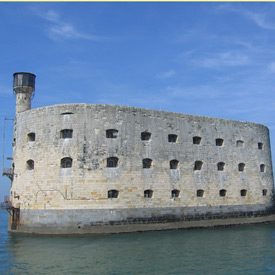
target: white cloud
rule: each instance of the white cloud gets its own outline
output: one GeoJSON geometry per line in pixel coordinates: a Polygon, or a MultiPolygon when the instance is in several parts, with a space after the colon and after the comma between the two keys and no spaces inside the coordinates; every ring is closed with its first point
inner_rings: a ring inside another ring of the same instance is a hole
{"type": "Polygon", "coordinates": [[[60,14],[53,10],[48,10],[47,12],[43,12],[35,10],[37,16],[41,17],[42,18],[48,23],[47,26],[47,31],[48,37],[54,40],[65,39],[83,39],[95,41],[106,39],[106,38],[100,36],[94,35],[78,30],[74,24],[69,22],[67,22],[62,18],[61,18],[60,14]]]}
{"type": "Polygon", "coordinates": [[[172,77],[177,73],[173,70],[169,70],[169,71],[157,74],[156,77],[162,79],[167,79],[172,77]]]}
{"type": "Polygon", "coordinates": [[[209,57],[202,58],[198,60],[195,60],[196,65],[202,66],[203,67],[211,68],[230,67],[247,65],[250,61],[248,56],[244,54],[236,52],[228,51],[227,52],[219,53],[209,57]]]}

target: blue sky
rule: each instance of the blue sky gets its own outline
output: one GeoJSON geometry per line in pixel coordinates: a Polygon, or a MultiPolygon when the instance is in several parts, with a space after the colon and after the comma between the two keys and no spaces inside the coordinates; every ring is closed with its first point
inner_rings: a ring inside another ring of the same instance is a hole
{"type": "MultiPolygon", "coordinates": [[[[98,103],[124,105],[254,122],[268,126],[270,130],[272,147],[275,151],[275,87],[275,3],[122,3],[47,3],[0,3],[0,50],[1,54],[0,77],[0,135],[3,136],[3,117],[14,118],[15,100],[12,94],[12,73],[20,71],[24,71],[36,74],[36,94],[32,103],[32,108],[63,103],[98,103]]],[[[5,157],[11,156],[12,122],[6,121],[5,157]]],[[[10,184],[8,178],[0,177],[0,201],[9,191],[10,184]]],[[[10,167],[10,162],[5,160],[4,167],[10,167]]]]}

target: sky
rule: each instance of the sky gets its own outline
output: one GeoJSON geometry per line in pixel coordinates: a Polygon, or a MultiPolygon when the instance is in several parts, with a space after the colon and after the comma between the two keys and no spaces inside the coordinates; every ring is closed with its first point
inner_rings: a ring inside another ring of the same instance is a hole
{"type": "MultiPolygon", "coordinates": [[[[4,118],[15,118],[15,100],[12,89],[12,76],[14,72],[28,72],[36,74],[36,91],[31,108],[68,103],[114,104],[230,119],[260,123],[269,127],[274,161],[275,153],[275,16],[275,3],[183,2],[148,3],[66,2],[37,2],[15,3],[1,2],[0,8],[0,146],[5,153],[4,165],[1,157],[1,167],[11,167],[11,162],[5,158],[12,156],[12,142],[13,120],[6,120],[5,136],[4,140],[4,118]]],[[[10,180],[6,177],[0,177],[0,202],[4,196],[9,194],[10,180]]]]}

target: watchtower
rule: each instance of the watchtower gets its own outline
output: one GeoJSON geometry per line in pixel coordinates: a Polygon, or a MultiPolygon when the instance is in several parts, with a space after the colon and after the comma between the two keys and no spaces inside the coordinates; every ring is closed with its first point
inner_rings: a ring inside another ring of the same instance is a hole
{"type": "Polygon", "coordinates": [[[13,74],[13,90],[15,94],[16,98],[16,114],[26,111],[31,109],[31,101],[34,96],[35,86],[35,80],[36,76],[34,74],[23,72],[18,72],[13,74]]]}

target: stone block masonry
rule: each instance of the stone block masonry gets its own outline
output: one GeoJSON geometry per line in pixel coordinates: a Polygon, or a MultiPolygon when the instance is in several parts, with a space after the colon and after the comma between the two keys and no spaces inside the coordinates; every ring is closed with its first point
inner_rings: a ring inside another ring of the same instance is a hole
{"type": "Polygon", "coordinates": [[[193,222],[204,224],[207,219],[219,224],[218,220],[231,221],[235,219],[241,223],[270,220],[272,211],[274,191],[269,133],[268,128],[259,124],[160,111],[121,106],[84,104],[64,104],[39,108],[17,113],[14,128],[13,157],[13,168],[14,174],[10,195],[13,207],[20,210],[20,223],[14,227],[10,221],[10,231],[24,233],[74,234],[79,233],[109,233],[145,230],[180,228],[194,226],[193,222]]]}

